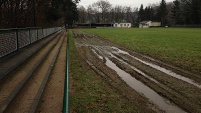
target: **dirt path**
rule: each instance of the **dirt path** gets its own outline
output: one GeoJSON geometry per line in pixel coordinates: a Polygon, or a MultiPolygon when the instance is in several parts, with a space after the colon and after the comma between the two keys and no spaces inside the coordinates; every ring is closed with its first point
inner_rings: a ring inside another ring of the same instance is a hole
{"type": "MultiPolygon", "coordinates": [[[[135,91],[149,99],[153,103],[162,111],[169,113],[199,112],[201,112],[201,85],[199,84],[201,79],[197,76],[192,73],[186,73],[186,71],[173,66],[169,66],[166,64],[155,59],[141,55],[132,51],[116,45],[99,37],[74,30],[74,36],[76,41],[75,43],[79,51],[88,63],[95,70],[101,74],[106,75],[105,79],[111,79],[109,80],[114,81],[120,84],[126,83],[128,88],[129,86],[135,91]],[[196,82],[191,78],[197,78],[196,82]],[[189,77],[186,75],[191,75],[195,77],[189,77]],[[117,82],[121,80],[125,82],[117,82]]],[[[134,93],[132,94],[125,90],[125,92],[135,97],[134,93]]],[[[120,89],[121,88],[127,89],[126,88],[119,85],[120,89]]]]}

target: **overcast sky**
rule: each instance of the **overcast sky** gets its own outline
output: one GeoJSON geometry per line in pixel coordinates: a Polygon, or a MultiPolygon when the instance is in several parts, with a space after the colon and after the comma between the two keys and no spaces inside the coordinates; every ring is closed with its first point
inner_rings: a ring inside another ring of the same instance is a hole
{"type": "MultiPolygon", "coordinates": [[[[113,6],[118,5],[125,6],[138,7],[139,8],[142,3],[144,7],[145,7],[150,4],[156,3],[160,3],[162,1],[160,0],[108,0],[113,6]]],[[[80,5],[84,6],[86,9],[87,6],[92,4],[98,1],[99,0],[81,0],[79,4],[80,5]]],[[[166,0],[166,2],[171,2],[174,0],[166,0]]]]}

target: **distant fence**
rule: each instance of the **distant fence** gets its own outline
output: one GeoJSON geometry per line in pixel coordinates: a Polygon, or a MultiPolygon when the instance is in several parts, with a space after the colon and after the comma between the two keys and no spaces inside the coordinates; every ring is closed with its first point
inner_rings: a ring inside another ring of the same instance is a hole
{"type": "Polygon", "coordinates": [[[201,28],[201,25],[173,25],[171,27],[186,28],[201,28]]]}
{"type": "Polygon", "coordinates": [[[113,27],[113,23],[79,23],[75,25],[75,27],[80,28],[100,28],[109,27],[113,27]]]}
{"type": "Polygon", "coordinates": [[[50,28],[23,28],[5,29],[0,29],[0,58],[11,53],[15,51],[18,51],[19,49],[24,47],[39,40],[52,34],[62,29],[64,27],[54,27],[50,28]]]}

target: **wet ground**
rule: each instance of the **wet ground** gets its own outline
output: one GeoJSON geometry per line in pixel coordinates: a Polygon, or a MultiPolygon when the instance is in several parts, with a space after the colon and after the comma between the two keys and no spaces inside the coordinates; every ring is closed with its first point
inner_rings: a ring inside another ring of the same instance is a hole
{"type": "MultiPolygon", "coordinates": [[[[77,46],[78,50],[83,57],[90,66],[96,71],[110,81],[125,81],[118,84],[125,84],[144,97],[149,99],[150,103],[153,103],[159,111],[169,113],[182,113],[189,112],[196,113],[201,112],[201,79],[199,75],[190,72],[186,72],[186,71],[174,66],[171,66],[155,59],[135,52],[131,50],[126,49],[115,44],[100,37],[82,32],[77,30],[74,30],[75,45],[77,46]]],[[[124,92],[131,96],[132,98],[132,93],[124,92]]],[[[118,86],[121,87],[121,85],[118,86]]]]}

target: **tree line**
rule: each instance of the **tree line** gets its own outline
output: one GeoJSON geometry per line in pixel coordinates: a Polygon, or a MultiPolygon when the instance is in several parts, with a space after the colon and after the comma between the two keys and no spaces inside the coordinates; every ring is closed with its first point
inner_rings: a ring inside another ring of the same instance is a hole
{"type": "Polygon", "coordinates": [[[161,0],[159,4],[152,4],[144,8],[143,4],[139,8],[127,6],[119,6],[121,5],[112,6],[109,1],[105,0],[97,0],[99,1],[93,3],[86,8],[82,6],[81,5],[78,9],[79,18],[78,22],[81,23],[108,23],[123,22],[127,22],[131,23],[137,26],[139,22],[148,20],[161,22],[163,26],[170,25],[200,25],[201,23],[201,0],[175,0],[172,2],[165,3],[167,2],[165,0],[161,0]]]}
{"type": "Polygon", "coordinates": [[[172,14],[175,24],[181,24],[179,25],[186,24],[191,24],[189,25],[197,24],[201,24],[201,0],[176,0],[174,1],[173,2],[173,6],[171,12],[172,10],[172,14]]]}
{"type": "Polygon", "coordinates": [[[122,6],[118,5],[113,7],[111,3],[110,5],[110,2],[106,0],[100,0],[90,5],[86,8],[82,6],[78,7],[79,21],[77,22],[82,23],[105,23],[122,22],[129,22],[134,23],[137,21],[135,21],[137,17],[137,13],[138,9],[137,8],[133,8],[129,6],[122,6]]]}
{"type": "Polygon", "coordinates": [[[167,1],[163,0],[158,4],[152,4],[145,7],[141,4],[140,8],[128,6],[123,6],[119,5],[113,6],[109,1],[105,0],[99,0],[93,3],[86,8],[82,6],[77,8],[77,3],[81,0],[0,0],[0,28],[23,27],[39,27],[58,26],[65,25],[69,27],[76,23],[103,23],[128,22],[134,25],[138,25],[139,22],[147,20],[156,21],[161,22],[163,26],[168,25],[201,25],[201,0],[175,0],[172,2],[165,3],[167,1]]]}
{"type": "Polygon", "coordinates": [[[77,3],[81,0],[1,0],[0,3],[0,28],[6,28],[25,27],[42,27],[59,26],[66,25],[70,26],[78,20],[78,18],[77,3]]]}

